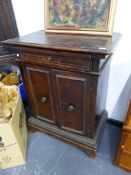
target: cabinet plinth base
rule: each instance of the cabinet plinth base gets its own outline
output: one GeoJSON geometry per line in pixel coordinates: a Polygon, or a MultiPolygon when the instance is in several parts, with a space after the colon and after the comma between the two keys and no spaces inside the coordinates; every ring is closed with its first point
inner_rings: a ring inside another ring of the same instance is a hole
{"type": "Polygon", "coordinates": [[[102,135],[103,131],[104,128],[106,123],[107,118],[107,114],[106,112],[102,112],[104,113],[99,117],[100,119],[98,124],[97,125],[97,126],[94,138],[92,139],[89,138],[84,136],[79,136],[68,132],[60,129],[53,125],[52,125],[33,117],[30,117],[28,121],[28,127],[29,131],[33,132],[37,131],[44,132],[55,137],[75,146],[78,147],[84,151],[90,158],[95,159],[96,155],[96,152],[102,135]]]}

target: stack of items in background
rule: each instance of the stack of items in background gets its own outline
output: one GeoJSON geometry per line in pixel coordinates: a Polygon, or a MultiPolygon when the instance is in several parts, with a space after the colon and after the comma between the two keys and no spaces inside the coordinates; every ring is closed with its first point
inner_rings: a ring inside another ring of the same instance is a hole
{"type": "Polygon", "coordinates": [[[15,109],[18,97],[18,91],[17,86],[8,86],[8,87],[6,86],[2,83],[0,83],[0,125],[1,123],[5,123],[9,122],[10,118],[11,119],[13,112],[14,108],[15,109]]]}
{"type": "Polygon", "coordinates": [[[16,72],[12,72],[8,73],[4,72],[1,72],[0,75],[0,169],[12,167],[25,164],[26,160],[26,150],[27,136],[26,121],[26,117],[21,97],[19,90],[20,79],[16,72]]]}
{"type": "Polygon", "coordinates": [[[6,85],[19,85],[20,81],[19,76],[16,74],[18,73],[14,71],[10,73],[2,72],[0,74],[0,81],[6,85]]]}
{"type": "Polygon", "coordinates": [[[14,66],[9,67],[7,66],[3,66],[1,67],[0,68],[0,82],[4,83],[6,85],[17,85],[19,87],[21,95],[23,102],[27,101],[26,100],[26,94],[24,86],[21,78],[20,73],[18,68],[14,66]]]}

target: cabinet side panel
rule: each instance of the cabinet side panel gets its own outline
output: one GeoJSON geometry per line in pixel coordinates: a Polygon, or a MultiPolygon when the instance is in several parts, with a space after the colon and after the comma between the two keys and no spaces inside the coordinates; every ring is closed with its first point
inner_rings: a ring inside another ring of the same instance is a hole
{"type": "Polygon", "coordinates": [[[108,85],[109,74],[110,68],[110,62],[112,61],[109,61],[102,72],[101,73],[98,79],[97,95],[96,106],[96,113],[97,115],[101,115],[102,113],[105,109],[107,95],[108,85]]]}

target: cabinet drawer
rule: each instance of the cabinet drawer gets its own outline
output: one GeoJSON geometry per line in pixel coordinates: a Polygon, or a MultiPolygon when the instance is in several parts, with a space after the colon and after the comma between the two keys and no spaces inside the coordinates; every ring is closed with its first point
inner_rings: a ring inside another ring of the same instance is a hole
{"type": "Polygon", "coordinates": [[[83,57],[83,55],[81,58],[77,58],[77,55],[75,59],[74,54],[72,58],[71,58],[59,56],[45,55],[46,56],[39,55],[25,54],[23,55],[22,56],[22,60],[27,62],[39,64],[53,66],[62,67],[73,68],[73,70],[76,69],[83,69],[87,71],[91,71],[91,65],[92,67],[91,60],[91,55],[87,55],[83,57]]]}
{"type": "Polygon", "coordinates": [[[122,153],[119,160],[119,165],[129,171],[131,171],[131,155],[124,153],[122,153]]]}
{"type": "Polygon", "coordinates": [[[124,132],[123,134],[123,138],[124,137],[122,146],[123,152],[130,154],[131,157],[131,133],[124,132]]]}

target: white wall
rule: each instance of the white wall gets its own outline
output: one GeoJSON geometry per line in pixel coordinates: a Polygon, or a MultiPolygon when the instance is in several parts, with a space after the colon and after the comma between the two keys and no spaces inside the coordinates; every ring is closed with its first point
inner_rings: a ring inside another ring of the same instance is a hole
{"type": "Polygon", "coordinates": [[[131,5],[131,1],[127,0],[118,0],[114,29],[114,32],[118,32],[122,34],[121,40],[119,42],[115,53],[112,59],[109,80],[108,92],[107,99],[106,108],[109,114],[109,117],[118,120],[122,121],[125,117],[127,110],[128,103],[131,96],[131,58],[130,54],[131,46],[130,42],[131,38],[131,26],[129,22],[130,21],[131,13],[131,8],[130,10],[131,5]]]}
{"type": "Polygon", "coordinates": [[[13,5],[16,17],[16,19],[18,27],[19,33],[21,36],[29,33],[34,32],[38,30],[44,29],[44,0],[12,0],[13,5]]]}
{"type": "MultiPolygon", "coordinates": [[[[129,96],[131,96],[131,58],[129,53],[130,53],[131,48],[130,44],[131,36],[131,27],[130,23],[131,11],[130,6],[131,8],[131,1],[127,0],[118,0],[118,2],[115,21],[114,32],[117,32],[122,34],[122,36],[117,48],[117,49],[112,59],[110,74],[109,79],[109,83],[107,99],[106,108],[109,114],[109,117],[118,120],[122,121],[125,117],[125,116],[127,109],[127,105],[129,100],[129,96]]],[[[44,0],[12,0],[16,17],[18,27],[20,35],[24,35],[38,30],[44,29],[44,0]]]]}

